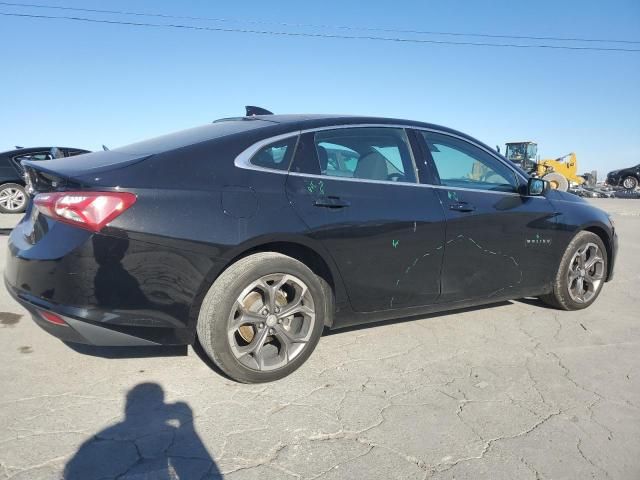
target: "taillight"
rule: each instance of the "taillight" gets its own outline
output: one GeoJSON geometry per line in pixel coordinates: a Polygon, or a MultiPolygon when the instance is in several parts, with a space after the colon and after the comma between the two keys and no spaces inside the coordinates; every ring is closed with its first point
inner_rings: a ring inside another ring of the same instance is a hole
{"type": "Polygon", "coordinates": [[[58,315],[51,312],[46,311],[42,310],[38,310],[42,318],[48,322],[56,325],[63,326],[68,326],[64,319],[58,315]]]}
{"type": "Polygon", "coordinates": [[[135,194],[124,192],[103,192],[81,191],[79,192],[55,192],[38,194],[34,198],[34,203],[40,212],[56,220],[97,232],[136,202],[135,194]]]}

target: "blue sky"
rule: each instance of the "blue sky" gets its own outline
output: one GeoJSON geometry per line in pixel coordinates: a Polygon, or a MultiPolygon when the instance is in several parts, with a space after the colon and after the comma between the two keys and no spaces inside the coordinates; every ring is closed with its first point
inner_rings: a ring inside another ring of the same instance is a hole
{"type": "MultiPolygon", "coordinates": [[[[542,157],[556,157],[575,150],[583,171],[598,169],[602,174],[611,169],[640,163],[640,52],[633,53],[431,45],[369,41],[304,38],[146,28],[65,21],[0,17],[0,50],[4,71],[0,78],[0,151],[16,146],[61,145],[98,149],[103,143],[113,147],[211,121],[216,118],[242,114],[244,104],[260,105],[279,113],[349,113],[407,118],[443,124],[467,132],[492,146],[512,140],[536,140],[542,157]]],[[[250,1],[236,2],[143,0],[102,2],[95,0],[39,0],[42,4],[227,18],[247,21],[284,22],[500,34],[624,39],[640,41],[640,4],[637,0],[585,1],[402,1],[250,1]]],[[[169,23],[235,27],[256,27],[246,23],[164,20],[169,23]]],[[[61,11],[0,6],[0,12],[64,15],[61,11]]],[[[163,23],[162,19],[100,15],[105,18],[163,23]]],[[[314,32],[391,35],[380,32],[348,32],[332,29],[305,29],[314,32]]],[[[425,36],[421,38],[462,40],[450,37],[425,36]]],[[[275,25],[259,25],[265,29],[284,29],[275,25]]],[[[616,46],[640,49],[640,44],[616,46]]]]}

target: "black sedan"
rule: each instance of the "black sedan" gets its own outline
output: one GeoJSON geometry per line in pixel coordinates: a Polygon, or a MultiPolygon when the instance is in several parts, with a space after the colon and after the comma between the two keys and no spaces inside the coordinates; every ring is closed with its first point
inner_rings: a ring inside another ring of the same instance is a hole
{"type": "Polygon", "coordinates": [[[89,151],[75,148],[57,147],[37,147],[23,148],[19,147],[14,150],[4,152],[0,152],[0,213],[21,213],[25,211],[28,201],[28,196],[25,188],[23,168],[21,162],[25,160],[49,160],[59,156],[69,157],[87,153],[89,151]]]}
{"type": "Polygon", "coordinates": [[[298,368],[312,353],[325,327],[334,328],[534,296],[559,309],[576,310],[591,306],[612,274],[618,239],[609,216],[574,195],[546,188],[544,180],[532,179],[483,143],[449,128],[413,121],[351,116],[259,115],[226,120],[109,151],[90,153],[81,163],[65,158],[24,164],[35,195],[34,204],[10,236],[5,279],[8,290],[46,331],[66,341],[115,346],[201,343],[208,356],[229,376],[241,382],[263,382],[281,378],[298,368]]]}
{"type": "Polygon", "coordinates": [[[612,171],[607,174],[607,179],[606,181],[608,185],[617,186],[622,186],[624,189],[632,191],[636,189],[640,183],[640,164],[635,166],[623,169],[612,171]]]}

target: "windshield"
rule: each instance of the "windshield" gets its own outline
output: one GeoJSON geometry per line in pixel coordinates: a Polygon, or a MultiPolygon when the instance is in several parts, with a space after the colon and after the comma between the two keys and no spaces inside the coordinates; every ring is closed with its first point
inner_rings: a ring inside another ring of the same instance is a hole
{"type": "Polygon", "coordinates": [[[523,143],[519,143],[517,144],[507,144],[506,153],[505,155],[507,159],[515,163],[520,163],[524,162],[527,158],[527,145],[523,143]]]}
{"type": "Polygon", "coordinates": [[[510,143],[506,144],[505,157],[516,165],[527,171],[532,171],[535,167],[537,155],[537,144],[529,142],[518,142],[516,143],[510,143]]]}

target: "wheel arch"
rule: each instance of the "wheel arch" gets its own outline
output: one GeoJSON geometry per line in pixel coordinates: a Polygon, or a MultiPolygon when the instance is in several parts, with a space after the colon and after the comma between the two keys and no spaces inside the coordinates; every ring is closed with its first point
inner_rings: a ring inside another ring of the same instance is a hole
{"type": "Polygon", "coordinates": [[[607,275],[605,281],[608,281],[613,267],[613,263],[611,260],[613,256],[613,243],[611,238],[605,227],[596,224],[587,226],[576,232],[576,235],[580,231],[587,231],[593,233],[599,237],[602,241],[604,243],[607,255],[607,275]]]}
{"type": "Polygon", "coordinates": [[[21,187],[26,187],[26,185],[24,181],[24,179],[3,179],[5,180],[0,179],[0,187],[1,187],[7,184],[17,184],[23,186],[21,187]]]}
{"type": "MultiPolygon", "coordinates": [[[[210,273],[202,285],[190,309],[190,323],[194,328],[204,298],[211,286],[224,271],[239,260],[253,254],[263,252],[274,252],[289,256],[303,263],[327,283],[334,296],[334,305],[338,305],[347,301],[346,292],[339,271],[328,254],[321,253],[321,247],[313,244],[305,239],[295,237],[278,240],[255,240],[234,249],[225,258],[224,267],[210,273]]],[[[325,321],[325,326],[331,327],[335,316],[332,314],[330,322],[325,321]]]]}

